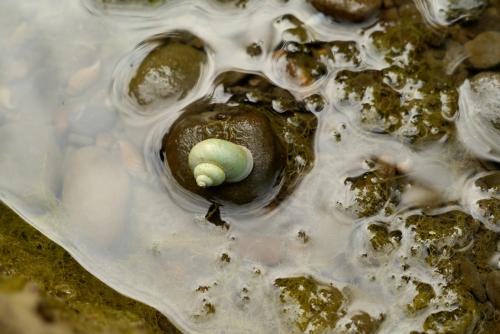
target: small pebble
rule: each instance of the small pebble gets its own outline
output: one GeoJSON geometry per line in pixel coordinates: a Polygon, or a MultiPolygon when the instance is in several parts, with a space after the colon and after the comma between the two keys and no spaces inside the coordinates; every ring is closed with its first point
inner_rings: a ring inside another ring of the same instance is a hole
{"type": "Polygon", "coordinates": [[[75,95],[80,93],[84,90],[89,87],[91,83],[97,79],[101,69],[101,64],[99,60],[92,65],[81,69],[74,73],[70,78],[68,82],[68,94],[75,95]]]}
{"type": "Polygon", "coordinates": [[[492,31],[488,31],[479,34],[472,40],[465,44],[465,48],[470,64],[477,69],[486,69],[494,67],[500,64],[500,32],[492,31]]]}

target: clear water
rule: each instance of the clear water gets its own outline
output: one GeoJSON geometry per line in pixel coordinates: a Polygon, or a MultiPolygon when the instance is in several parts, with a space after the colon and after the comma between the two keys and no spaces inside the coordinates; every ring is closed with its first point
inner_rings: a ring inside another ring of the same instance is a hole
{"type": "MultiPolygon", "coordinates": [[[[475,205],[478,198],[493,196],[477,187],[474,180],[490,172],[476,164],[456,164],[462,157],[456,142],[435,144],[417,151],[391,137],[370,134],[361,127],[353,105],[344,104],[338,99],[343,87],[332,78],[342,69],[381,69],[388,66],[372,43],[371,33],[383,29],[373,20],[359,25],[339,24],[327,19],[304,1],[252,1],[243,9],[210,1],[169,1],[154,10],[138,7],[102,6],[92,1],[28,1],[2,0],[0,4],[0,103],[0,198],[25,218],[28,222],[68,250],[85,268],[116,290],[151,305],[167,315],[178,328],[188,333],[290,333],[290,325],[281,314],[279,294],[273,284],[275,278],[308,275],[350,292],[348,313],[362,310],[373,315],[386,314],[380,333],[408,332],[419,329],[429,310],[409,317],[404,307],[413,299],[415,288],[401,288],[401,259],[411,254],[411,238],[404,238],[398,251],[381,257],[370,248],[367,223],[391,219],[382,215],[360,220],[343,208],[354,205],[354,196],[343,180],[367,170],[366,161],[376,155],[399,168],[446,201],[456,201],[456,206],[439,209],[445,211],[457,207],[473,214],[493,230],[499,228],[485,219],[475,205]],[[167,174],[158,156],[162,136],[187,105],[208,94],[221,101],[225,98],[213,80],[227,70],[260,73],[293,93],[297,100],[318,92],[327,100],[327,107],[317,114],[319,125],[315,141],[316,159],[314,167],[291,196],[276,209],[258,208],[244,212],[222,211],[223,218],[232,226],[228,231],[214,226],[204,219],[209,202],[186,195],[167,174]],[[208,47],[208,59],[198,84],[184,99],[173,98],[144,111],[135,104],[127,93],[128,81],[152,45],[151,37],[184,29],[201,38],[208,47]],[[346,61],[328,62],[328,75],[304,88],[287,75],[280,60],[272,55],[288,26],[276,20],[289,13],[304,21],[312,38],[318,40],[355,41],[362,61],[358,66],[346,61]],[[251,58],[245,48],[255,42],[262,44],[263,55],[251,58]],[[297,232],[305,231],[311,240],[304,245],[297,232]],[[206,312],[207,302],[216,308],[214,315],[206,312]],[[230,264],[221,262],[222,253],[230,255],[230,264]],[[207,293],[196,291],[199,286],[211,286],[207,293]],[[250,297],[249,301],[243,298],[242,291],[250,297]]],[[[484,100],[476,97],[467,80],[461,89],[461,114],[457,121],[461,141],[476,154],[499,162],[498,132],[477,137],[480,119],[469,113],[482,113],[484,100]]],[[[411,270],[415,278],[431,283],[438,292],[442,278],[424,263],[423,257],[412,257],[411,270]]],[[[412,188],[401,194],[404,199],[394,211],[402,217],[418,212],[420,189],[412,188]]],[[[487,97],[498,107],[499,85],[487,97]]],[[[400,227],[405,236],[413,234],[401,221],[400,227]]],[[[443,303],[434,305],[433,311],[450,308],[443,303]]]]}

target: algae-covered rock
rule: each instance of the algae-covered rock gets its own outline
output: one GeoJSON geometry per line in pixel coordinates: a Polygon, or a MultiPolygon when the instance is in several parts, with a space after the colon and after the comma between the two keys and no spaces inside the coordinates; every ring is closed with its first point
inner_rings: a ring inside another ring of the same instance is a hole
{"type": "Polygon", "coordinates": [[[312,5],[317,9],[325,14],[330,16],[336,19],[345,20],[356,22],[363,21],[372,15],[381,7],[382,1],[380,0],[311,0],[312,5]]]}
{"type": "Polygon", "coordinates": [[[143,60],[129,84],[129,94],[141,105],[147,105],[163,99],[171,98],[180,99],[187,95],[190,91],[197,83],[200,77],[203,67],[207,60],[207,55],[202,41],[196,37],[186,32],[178,32],[163,38],[160,37],[153,41],[157,45],[143,60]]]}
{"type": "Polygon", "coordinates": [[[357,44],[353,41],[322,41],[314,40],[313,33],[309,31],[304,23],[293,15],[284,15],[276,20],[276,25],[280,30],[280,42],[273,53],[274,64],[279,76],[283,76],[296,85],[303,87],[310,86],[328,74],[329,68],[329,64],[333,64],[338,68],[350,68],[359,65],[361,61],[357,44]]]}
{"type": "Polygon", "coordinates": [[[341,71],[337,76],[337,80],[342,86],[341,101],[355,103],[360,114],[353,116],[359,119],[362,127],[374,133],[391,134],[406,142],[417,144],[438,140],[450,134],[453,129],[453,124],[445,118],[443,110],[453,114],[456,107],[456,94],[454,90],[444,87],[438,92],[436,82],[421,80],[417,77],[407,75],[401,68],[393,67],[381,71],[373,70],[367,70],[359,72],[341,71]]]}
{"type": "Polygon", "coordinates": [[[308,44],[301,44],[294,42],[290,42],[279,47],[278,49],[273,55],[278,66],[282,67],[285,69],[284,73],[288,74],[291,80],[301,86],[307,86],[312,84],[327,74],[328,70],[324,60],[331,57],[331,50],[320,43],[308,44]]]}
{"type": "Polygon", "coordinates": [[[474,330],[476,323],[476,319],[478,315],[472,303],[468,304],[469,308],[458,307],[451,311],[442,311],[431,314],[425,321],[423,327],[426,334],[430,332],[438,334],[463,334],[470,333],[474,330]]]}
{"type": "Polygon", "coordinates": [[[152,308],[123,296],[107,286],[84,269],[63,249],[36,230],[0,202],[0,332],[4,333],[7,326],[13,325],[15,329],[25,330],[17,333],[54,333],[88,333],[130,334],[153,333],[179,333],[166,317],[152,308]],[[23,316],[21,320],[5,310],[10,309],[23,316]],[[32,321],[35,327],[27,327],[32,321]]]}
{"type": "Polygon", "coordinates": [[[416,286],[416,294],[412,301],[412,303],[408,305],[408,310],[413,313],[421,310],[428,307],[430,302],[436,295],[433,288],[430,284],[426,283],[418,282],[413,282],[416,286]]]}
{"type": "Polygon", "coordinates": [[[371,246],[375,251],[379,251],[390,252],[398,247],[402,238],[402,232],[398,230],[389,231],[388,227],[382,224],[369,224],[368,229],[372,235],[370,239],[371,246]]]}
{"type": "Polygon", "coordinates": [[[451,249],[461,248],[467,245],[474,237],[475,232],[479,229],[480,223],[464,212],[458,211],[451,211],[437,215],[425,215],[427,214],[409,216],[406,220],[406,227],[409,227],[415,234],[415,241],[424,244],[428,255],[427,260],[431,263],[435,263],[451,249]]]}
{"type": "Polygon", "coordinates": [[[276,279],[274,285],[280,289],[280,299],[283,315],[292,322],[301,333],[315,334],[316,333],[324,333],[325,331],[334,329],[339,319],[345,315],[345,306],[346,300],[341,291],[331,285],[322,284],[311,277],[291,277],[276,279]]]}
{"type": "Polygon", "coordinates": [[[435,289],[426,283],[416,282],[417,294],[408,311],[415,312],[428,308],[432,300],[432,307],[438,307],[442,310],[434,311],[426,317],[422,327],[424,333],[489,333],[489,329],[499,327],[497,311],[493,310],[486,298],[488,292],[486,280],[492,274],[491,259],[497,250],[498,234],[487,229],[469,215],[460,211],[453,210],[433,215],[422,214],[412,215],[406,218],[406,224],[414,233],[414,243],[411,248],[411,255],[424,258],[431,269],[445,280],[441,289],[435,289]]]}
{"type": "Polygon", "coordinates": [[[277,194],[276,200],[279,201],[291,191],[311,166],[314,158],[312,147],[312,140],[316,126],[316,117],[305,109],[303,103],[299,103],[287,92],[272,85],[262,78],[253,76],[226,75],[224,80],[227,92],[234,96],[226,103],[209,103],[203,100],[189,106],[170,128],[163,141],[162,151],[172,174],[179,184],[189,191],[216,202],[239,204],[245,204],[256,201],[268,202],[277,194]],[[191,148],[199,142],[209,138],[223,139],[248,148],[253,155],[254,167],[249,176],[240,182],[232,183],[224,183],[216,187],[202,188],[198,187],[188,164],[188,158],[191,148]]]}
{"type": "Polygon", "coordinates": [[[381,161],[369,161],[373,166],[370,171],[362,173],[361,175],[346,178],[344,182],[348,187],[352,195],[352,202],[347,205],[343,204],[344,209],[353,214],[359,218],[371,216],[381,212],[387,215],[392,213],[394,207],[398,204],[401,190],[406,181],[405,177],[399,173],[395,167],[381,161]]]}
{"type": "Polygon", "coordinates": [[[380,315],[377,317],[373,317],[369,314],[363,311],[359,311],[351,317],[350,321],[344,325],[345,329],[340,331],[340,333],[345,334],[374,334],[378,332],[380,326],[384,319],[384,315],[380,315]]]}

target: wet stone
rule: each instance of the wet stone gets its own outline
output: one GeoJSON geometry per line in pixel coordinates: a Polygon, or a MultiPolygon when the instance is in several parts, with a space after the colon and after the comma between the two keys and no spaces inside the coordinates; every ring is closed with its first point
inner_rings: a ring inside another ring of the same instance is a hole
{"type": "Polygon", "coordinates": [[[500,271],[494,271],[490,273],[489,273],[487,277],[485,287],[486,287],[486,291],[488,298],[495,307],[496,309],[500,309],[500,271]]]}
{"type": "Polygon", "coordinates": [[[180,99],[187,95],[191,89],[195,86],[199,79],[203,66],[207,59],[207,56],[203,48],[203,42],[194,36],[185,33],[177,37],[172,37],[159,41],[159,45],[150,52],[142,62],[129,84],[129,95],[135,99],[139,105],[148,105],[162,99],[173,98],[180,99]]]}
{"type": "Polygon", "coordinates": [[[477,320],[477,312],[473,307],[469,306],[471,308],[459,307],[455,308],[451,311],[441,311],[434,313],[427,317],[424,323],[424,333],[455,334],[466,334],[471,332],[470,329],[474,327],[477,320]]]}
{"type": "MultiPolygon", "coordinates": [[[[479,223],[470,216],[458,210],[456,210],[436,215],[428,215],[426,214],[409,216],[406,221],[406,226],[415,232],[415,241],[426,243],[427,247],[432,248],[439,253],[443,251],[443,247],[449,247],[460,248],[466,246],[474,236],[479,227],[479,223]]],[[[429,256],[434,256],[431,251],[429,256]]]]}
{"type": "Polygon", "coordinates": [[[265,80],[259,77],[232,73],[223,77],[227,93],[234,95],[226,104],[216,103],[209,103],[204,99],[189,106],[170,128],[168,133],[163,137],[162,153],[175,180],[184,188],[211,201],[224,205],[230,203],[240,205],[252,202],[261,203],[268,203],[274,198],[277,203],[289,194],[312,165],[314,157],[312,141],[317,122],[313,114],[306,111],[304,105],[296,101],[288,92],[271,85],[265,80]],[[223,139],[248,148],[253,155],[254,165],[249,176],[240,182],[232,183],[224,183],[216,187],[201,188],[197,185],[188,164],[188,158],[191,148],[198,143],[209,138],[223,139]],[[279,113],[274,109],[280,104],[279,113]]]}
{"type": "Polygon", "coordinates": [[[481,282],[480,276],[476,266],[468,259],[464,259],[459,265],[460,272],[462,277],[462,281],[465,287],[471,291],[477,299],[481,302],[485,302],[486,298],[485,291],[483,286],[481,282]]]}
{"type": "Polygon", "coordinates": [[[349,322],[345,325],[346,331],[341,333],[372,334],[377,333],[381,324],[385,317],[381,314],[376,318],[365,312],[361,311],[352,316],[349,322]]]}
{"type": "Polygon", "coordinates": [[[415,296],[412,301],[412,303],[408,305],[408,310],[414,313],[419,311],[428,307],[431,301],[436,295],[432,286],[426,283],[418,282],[413,282],[416,286],[416,290],[417,292],[415,296]]]}
{"type": "Polygon", "coordinates": [[[291,80],[300,86],[307,86],[312,84],[324,76],[328,73],[328,69],[324,60],[332,57],[331,51],[329,47],[326,43],[308,43],[302,44],[295,42],[289,42],[281,44],[272,56],[277,62],[284,61],[284,67],[291,80]]]}
{"type": "Polygon", "coordinates": [[[216,201],[228,201],[237,204],[244,204],[270,193],[278,182],[278,178],[283,170],[286,152],[272,129],[269,119],[256,108],[243,105],[233,107],[221,104],[208,105],[206,111],[183,114],[172,126],[169,133],[164,139],[163,146],[165,154],[173,176],[183,187],[192,192],[216,201]],[[225,183],[217,187],[200,188],[196,183],[188,163],[189,152],[197,143],[210,138],[224,139],[243,146],[250,150],[254,159],[254,168],[250,175],[241,182],[233,183],[225,183]]]}
{"type": "Polygon", "coordinates": [[[348,186],[353,198],[353,203],[344,209],[360,218],[365,217],[372,216],[383,210],[386,214],[391,214],[391,206],[396,206],[399,202],[399,196],[404,180],[401,175],[397,175],[394,167],[384,163],[379,162],[373,170],[366,172],[361,175],[346,178],[344,184],[348,186]]]}
{"type": "Polygon", "coordinates": [[[500,64],[500,32],[492,31],[488,31],[480,34],[470,41],[465,44],[465,48],[468,58],[468,60],[472,66],[477,69],[486,69],[494,67],[500,64]]]}
{"type": "Polygon", "coordinates": [[[368,226],[368,230],[370,231],[373,236],[371,237],[370,241],[372,248],[376,251],[384,251],[388,253],[397,248],[399,245],[402,238],[402,234],[400,230],[389,231],[386,226],[379,224],[372,224],[368,226]]]}
{"type": "Polygon", "coordinates": [[[381,7],[382,1],[380,0],[312,0],[311,3],[316,9],[336,19],[352,21],[353,22],[359,22],[368,18],[376,12],[381,7]]]}
{"type": "Polygon", "coordinates": [[[253,43],[248,46],[247,45],[246,51],[248,55],[252,57],[256,57],[261,55],[263,51],[261,45],[257,43],[253,43]]]}
{"type": "Polygon", "coordinates": [[[329,329],[334,329],[338,321],[345,313],[344,305],[346,300],[341,291],[331,285],[326,285],[322,284],[311,277],[290,277],[276,279],[274,285],[281,290],[280,300],[283,305],[283,313],[292,318],[291,321],[295,322],[295,326],[303,333],[308,333],[312,334],[319,333],[323,333],[329,329]],[[298,309],[298,313],[293,311],[298,309]]]}
{"type": "Polygon", "coordinates": [[[399,67],[393,66],[381,71],[373,70],[367,70],[356,72],[345,70],[338,73],[336,77],[342,88],[338,97],[340,103],[351,103],[360,113],[352,116],[359,119],[360,124],[365,130],[379,134],[391,134],[406,143],[417,145],[439,140],[453,132],[453,124],[444,117],[444,110],[453,115],[456,109],[456,93],[454,89],[425,77],[420,78],[409,75],[399,67]],[[435,93],[439,90],[439,94],[435,93]]]}

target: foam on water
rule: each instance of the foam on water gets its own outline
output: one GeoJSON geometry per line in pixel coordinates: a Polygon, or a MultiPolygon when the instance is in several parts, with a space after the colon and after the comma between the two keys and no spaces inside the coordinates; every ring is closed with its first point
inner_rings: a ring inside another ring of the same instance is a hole
{"type": "MultiPolygon", "coordinates": [[[[439,144],[417,152],[393,138],[367,133],[353,116],[354,106],[339,104],[337,92],[341,87],[333,79],[341,69],[381,69],[388,66],[371,42],[370,34],[382,28],[373,21],[361,25],[341,24],[328,20],[304,1],[250,1],[245,10],[209,1],[170,1],[160,4],[154,10],[141,7],[103,6],[89,0],[83,2],[50,0],[28,1],[3,0],[0,4],[0,74],[0,198],[38,229],[68,250],[85,268],[116,290],[151,305],[167,315],[179,329],[191,333],[287,333],[292,330],[281,314],[279,293],[273,283],[276,278],[306,275],[348,290],[351,300],[347,311],[363,310],[373,315],[386,314],[380,333],[391,333],[418,330],[430,310],[410,317],[404,309],[414,295],[414,288],[400,288],[400,281],[389,278],[402,276],[401,258],[410,257],[411,245],[408,237],[395,254],[381,256],[370,250],[368,224],[399,219],[399,227],[405,236],[414,233],[404,226],[404,217],[416,212],[401,204],[390,217],[381,215],[359,220],[338,206],[353,203],[344,179],[367,169],[365,162],[375,156],[401,167],[419,183],[430,185],[444,198],[464,202],[459,209],[474,211],[467,205],[475,200],[469,195],[472,167],[456,167],[447,147],[439,144]],[[217,75],[230,70],[262,74],[300,99],[315,93],[321,94],[327,101],[326,109],[317,113],[319,124],[315,142],[316,158],[314,167],[291,196],[276,208],[255,208],[246,212],[222,211],[223,217],[232,227],[227,231],[207,222],[204,217],[210,203],[183,192],[167,173],[159,158],[162,136],[187,105],[206,96],[222,101],[226,98],[216,82],[217,75]],[[184,97],[170,99],[145,111],[139,108],[127,93],[128,83],[139,63],[154,46],[155,36],[186,30],[205,41],[208,58],[197,85],[184,97]],[[315,40],[355,41],[361,63],[324,61],[328,73],[309,86],[301,86],[285,75],[280,60],[273,55],[289,25],[277,23],[287,13],[301,20],[315,40]],[[263,50],[262,56],[249,57],[245,47],[258,42],[263,50]],[[303,230],[311,240],[306,243],[296,236],[303,230]],[[225,254],[231,261],[220,261],[225,254]]],[[[438,292],[442,278],[416,257],[411,265],[414,276],[431,283],[438,292]]],[[[461,93],[468,96],[470,88],[466,82],[461,93]]],[[[443,304],[435,304],[434,311],[448,308],[443,304]]]]}

